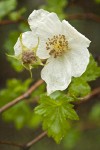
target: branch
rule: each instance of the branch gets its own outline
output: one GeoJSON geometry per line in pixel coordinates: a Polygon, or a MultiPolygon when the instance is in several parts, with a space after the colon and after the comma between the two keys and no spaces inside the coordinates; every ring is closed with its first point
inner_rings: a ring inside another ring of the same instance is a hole
{"type": "Polygon", "coordinates": [[[82,98],[79,98],[79,101],[74,102],[75,107],[76,106],[84,103],[88,101],[95,96],[100,95],[100,87],[96,88],[91,92],[91,93],[86,96],[82,98]]]}
{"type": "MultiPolygon", "coordinates": [[[[10,142],[6,142],[0,141],[0,144],[12,145],[13,146],[19,147],[23,150],[29,150],[31,146],[38,142],[40,140],[47,135],[47,132],[42,132],[42,133],[32,140],[26,144],[23,145],[10,142]]],[[[99,95],[100,93],[100,87],[99,87],[95,89],[90,93],[90,94],[85,97],[80,99],[80,101],[75,102],[74,105],[76,106],[84,103],[88,101],[95,96],[99,95]]],[[[20,99],[20,97],[23,98],[18,101],[19,102],[20,101],[24,98],[25,98],[31,94],[31,92],[35,90],[39,85],[43,83],[43,80],[40,80],[34,84],[26,93],[19,97],[20,99]]],[[[17,103],[13,103],[14,104],[9,106],[11,107],[12,106],[17,103]]],[[[5,110],[7,109],[5,109],[4,108],[2,112],[5,110]]],[[[10,107],[5,107],[8,109],[10,107]]],[[[77,108],[78,107],[74,108],[77,109],[77,108]]],[[[85,129],[87,129],[86,127],[85,129]]]]}
{"type": "Polygon", "coordinates": [[[0,141],[0,144],[5,145],[9,145],[21,148],[23,148],[23,145],[11,142],[5,141],[0,141]]]}
{"type": "Polygon", "coordinates": [[[47,133],[46,131],[44,132],[43,132],[34,139],[31,141],[24,145],[24,149],[22,150],[27,150],[33,145],[39,141],[48,134],[47,133]]]}
{"type": "Polygon", "coordinates": [[[77,20],[75,19],[79,20],[83,20],[87,19],[92,20],[96,22],[100,23],[100,17],[99,16],[92,13],[84,13],[80,14],[75,14],[69,15],[65,18],[68,20],[77,20]]]}
{"type": "Polygon", "coordinates": [[[0,141],[0,144],[9,145],[21,148],[23,150],[29,150],[31,146],[39,141],[48,134],[47,133],[46,131],[44,132],[43,132],[31,141],[24,145],[22,144],[17,144],[12,142],[4,141],[0,141]]]}
{"type": "Polygon", "coordinates": [[[0,113],[1,113],[13,106],[21,101],[26,98],[38,87],[44,82],[43,80],[39,80],[31,87],[30,87],[28,91],[27,91],[23,94],[17,98],[13,100],[7,104],[0,108],[0,113]]]}
{"type": "Polygon", "coordinates": [[[25,23],[28,24],[27,22],[28,21],[23,18],[21,18],[17,20],[2,20],[0,21],[0,25],[4,25],[15,24],[22,22],[26,22],[25,23]]]}
{"type": "MultiPolygon", "coordinates": [[[[77,20],[75,19],[79,20],[83,20],[87,19],[92,20],[96,22],[100,23],[100,17],[98,15],[91,13],[82,13],[80,14],[75,14],[67,15],[66,20],[77,20]]],[[[22,22],[28,23],[26,22],[28,21],[23,18],[20,18],[20,19],[13,21],[15,20],[4,20],[0,21],[0,25],[4,25],[15,24],[22,22]]]]}

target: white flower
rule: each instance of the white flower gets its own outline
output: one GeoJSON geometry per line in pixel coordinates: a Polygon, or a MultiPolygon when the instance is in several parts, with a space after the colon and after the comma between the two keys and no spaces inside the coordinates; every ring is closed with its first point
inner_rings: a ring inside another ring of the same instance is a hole
{"type": "Polygon", "coordinates": [[[42,59],[48,59],[46,64],[42,70],[41,75],[42,79],[47,83],[47,90],[48,94],[50,94],[55,91],[58,90],[65,90],[68,86],[70,84],[72,76],[73,77],[78,77],[82,75],[84,73],[89,62],[89,53],[87,47],[89,47],[90,41],[90,40],[80,33],[65,20],[61,22],[55,13],[50,13],[46,11],[42,10],[36,10],[32,12],[32,13],[29,17],[29,24],[31,29],[36,33],[40,40],[40,43],[37,52],[37,56],[42,59]]]}
{"type": "Polygon", "coordinates": [[[14,47],[15,54],[15,58],[19,60],[20,62],[21,60],[21,62],[26,69],[31,70],[31,69],[34,65],[39,64],[37,65],[41,64],[41,63],[40,59],[36,56],[36,52],[39,44],[39,41],[37,37],[33,32],[29,31],[27,32],[23,32],[25,33],[21,34],[16,43],[14,47]]]}

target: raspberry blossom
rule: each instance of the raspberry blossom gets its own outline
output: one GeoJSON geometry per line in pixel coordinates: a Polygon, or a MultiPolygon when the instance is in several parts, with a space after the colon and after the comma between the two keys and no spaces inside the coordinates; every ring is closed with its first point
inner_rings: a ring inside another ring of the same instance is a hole
{"type": "Polygon", "coordinates": [[[40,9],[41,10],[34,10],[30,15],[28,20],[31,30],[36,33],[37,36],[39,37],[40,41],[37,51],[37,56],[41,59],[47,59],[47,62],[43,69],[42,68],[41,75],[42,79],[47,83],[47,89],[48,95],[57,90],[61,90],[61,91],[66,89],[70,83],[72,77],[78,77],[82,75],[85,71],[89,62],[89,56],[90,56],[87,48],[89,47],[90,41],[90,40],[80,33],[65,20],[61,21],[60,21],[58,17],[54,12],[50,13],[44,10],[40,9]]]}
{"type": "Polygon", "coordinates": [[[15,58],[19,60],[20,62],[21,60],[22,65],[27,69],[30,71],[33,67],[37,65],[41,65],[42,64],[40,59],[36,56],[36,52],[39,44],[39,40],[33,32],[29,31],[27,32],[23,32],[25,33],[21,34],[16,43],[14,47],[15,54],[15,58]]]}
{"type": "Polygon", "coordinates": [[[40,41],[37,51],[37,56],[41,59],[47,59],[47,62],[43,69],[42,68],[41,75],[42,79],[47,83],[47,89],[48,95],[52,93],[57,90],[61,90],[61,91],[66,89],[70,83],[72,77],[78,77],[82,75],[85,71],[89,62],[89,56],[90,56],[87,48],[89,47],[90,41],[90,40],[80,33],[65,20],[61,21],[60,21],[58,17],[54,12],[50,13],[44,10],[40,9],[41,10],[34,10],[30,15],[28,20],[31,30],[36,33],[37,36],[39,37],[40,41]]]}

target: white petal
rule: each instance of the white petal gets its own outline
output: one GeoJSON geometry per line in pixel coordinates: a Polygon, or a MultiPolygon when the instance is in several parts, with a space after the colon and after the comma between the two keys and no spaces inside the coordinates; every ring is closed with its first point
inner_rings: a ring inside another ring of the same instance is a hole
{"type": "Polygon", "coordinates": [[[52,31],[53,28],[53,31],[59,27],[59,23],[61,23],[57,15],[55,14],[57,13],[49,13],[49,12],[42,9],[39,10],[34,10],[30,15],[28,19],[28,23],[29,23],[31,29],[35,31],[36,31],[36,29],[41,27],[43,25],[45,32],[47,30],[48,32],[47,28],[50,30],[48,31],[52,31]],[[44,22],[44,26],[43,24],[44,22]],[[46,29],[45,27],[46,25],[46,29]]]}
{"type": "Polygon", "coordinates": [[[53,33],[56,34],[60,34],[62,31],[62,24],[57,15],[55,14],[57,13],[49,13],[51,14],[47,14],[49,15],[45,18],[44,23],[46,23],[47,27],[48,25],[50,29],[51,28],[53,33]]]}
{"type": "MultiPolygon", "coordinates": [[[[26,32],[25,31],[22,35],[22,41],[23,45],[27,47],[27,48],[31,50],[33,48],[37,45],[38,41],[38,39],[34,33],[30,31],[26,32]]],[[[14,47],[15,55],[16,56],[17,56],[22,53],[22,48],[21,43],[19,37],[14,47]]]]}
{"type": "Polygon", "coordinates": [[[18,39],[15,45],[14,44],[14,48],[15,56],[21,55],[20,54],[22,53],[22,49],[21,44],[19,38],[18,39]]]}
{"type": "Polygon", "coordinates": [[[86,70],[87,66],[89,62],[89,57],[90,55],[88,49],[84,47],[74,46],[73,48],[69,50],[70,51],[66,53],[66,60],[67,58],[69,62],[70,62],[72,70],[72,76],[77,77],[81,76],[86,70]]]}
{"type": "Polygon", "coordinates": [[[43,41],[40,37],[39,44],[36,54],[40,59],[46,59],[50,57],[49,52],[50,51],[46,50],[46,41],[43,41]]]}
{"type": "Polygon", "coordinates": [[[47,84],[47,89],[48,95],[52,93],[57,90],[61,90],[61,91],[66,89],[71,81],[71,69],[70,64],[66,58],[64,57],[54,58],[52,57],[48,59],[47,63],[43,69],[42,69],[41,73],[41,77],[47,84]]]}
{"type": "Polygon", "coordinates": [[[37,25],[38,27],[38,24],[42,19],[46,17],[47,14],[48,16],[49,12],[42,9],[38,10],[34,10],[30,15],[28,19],[28,24],[29,22],[30,28],[33,30],[37,25]]]}
{"type": "Polygon", "coordinates": [[[42,20],[38,22],[38,23],[34,29],[31,31],[33,31],[39,36],[46,37],[48,37],[44,35],[49,35],[50,37],[51,33],[53,35],[57,34],[56,35],[61,33],[62,29],[62,24],[58,17],[55,13],[50,13],[43,18],[42,19],[42,20]]]}
{"type": "Polygon", "coordinates": [[[58,33],[59,29],[60,27],[61,29],[62,24],[58,17],[55,13],[51,13],[45,14],[44,12],[46,11],[42,10],[37,10],[36,12],[38,13],[36,13],[37,15],[35,16],[34,12],[33,12],[35,19],[32,20],[31,18],[32,23],[34,23],[34,27],[30,29],[32,29],[32,31],[33,31],[37,33],[39,33],[37,32],[42,30],[46,33],[47,31],[49,34],[54,33],[57,31],[58,33]],[[40,11],[44,11],[43,12],[39,14],[39,17],[38,14],[40,12],[42,12],[40,11]],[[36,18],[36,22],[35,20],[36,18]]]}
{"type": "Polygon", "coordinates": [[[80,33],[72,26],[67,22],[69,21],[63,20],[62,23],[63,27],[63,31],[66,36],[66,38],[70,39],[74,39],[77,44],[79,45],[83,45],[84,46],[89,47],[89,45],[91,41],[85,37],[85,36],[80,33]]]}

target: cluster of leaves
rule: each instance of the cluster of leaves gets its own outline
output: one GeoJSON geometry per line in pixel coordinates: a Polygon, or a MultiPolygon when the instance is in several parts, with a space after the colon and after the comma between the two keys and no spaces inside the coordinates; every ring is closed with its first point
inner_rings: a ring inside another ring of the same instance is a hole
{"type": "Polygon", "coordinates": [[[55,92],[49,96],[44,95],[46,94],[41,95],[40,99],[39,104],[40,105],[35,108],[35,113],[41,116],[42,116],[43,126],[43,130],[46,130],[48,134],[48,136],[52,136],[58,144],[65,135],[69,129],[70,128],[70,124],[69,120],[77,120],[78,118],[78,117],[74,109],[73,110],[73,106],[71,103],[74,101],[79,100],[79,98],[83,97],[91,92],[91,89],[89,84],[87,83],[95,79],[100,76],[100,68],[95,61],[91,55],[90,60],[90,62],[85,73],[80,77],[78,78],[74,78],[67,91],[63,92],[55,92]],[[66,93],[68,94],[65,94],[66,93]]]}
{"type": "MultiPolygon", "coordinates": [[[[35,128],[39,126],[37,125],[39,125],[41,121],[41,117],[35,114],[33,110],[33,108],[32,110],[29,104],[32,103],[34,103],[34,98],[36,98],[36,95],[37,91],[35,91],[33,95],[26,101],[24,100],[21,102],[17,104],[3,113],[2,116],[3,119],[8,122],[13,122],[16,128],[19,129],[23,127],[24,126],[28,126],[32,128],[35,128]]],[[[2,89],[0,92],[0,107],[1,107],[9,102],[22,94],[27,90],[29,86],[32,81],[31,79],[27,79],[25,82],[19,81],[21,80],[12,79],[7,81],[6,89],[2,89]]],[[[38,94],[42,93],[44,89],[44,85],[41,85],[38,90],[38,94]]]]}
{"type": "MultiPolygon", "coordinates": [[[[50,95],[50,97],[45,94],[43,94],[45,89],[45,88],[44,84],[39,87],[36,91],[32,93],[31,97],[26,101],[31,102],[33,102],[34,97],[35,99],[39,98],[38,95],[40,95],[40,99],[39,104],[35,109],[35,114],[31,109],[30,105],[24,100],[18,104],[11,108],[5,112],[4,112],[2,116],[5,121],[10,121],[14,122],[15,126],[19,129],[26,125],[30,127],[38,127],[42,119],[43,125],[43,129],[47,131],[49,136],[52,136],[58,144],[61,140],[66,134],[67,132],[67,137],[68,137],[70,129],[70,120],[77,120],[78,118],[77,114],[73,108],[72,102],[78,99],[78,101],[80,97],[83,97],[88,94],[91,90],[91,89],[88,83],[89,80],[89,82],[96,79],[96,78],[100,76],[100,69],[95,61],[91,55],[90,59],[90,62],[85,73],[80,77],[78,78],[74,78],[67,91],[63,92],[56,92],[50,95]]],[[[21,80],[12,79],[7,82],[7,86],[6,89],[1,90],[0,93],[0,107],[1,107],[20,95],[28,89],[29,85],[32,81],[28,79],[24,82],[20,81],[21,80]]],[[[94,112],[93,110],[91,114],[92,118],[96,115],[97,117],[96,116],[97,119],[100,114],[97,112],[94,116],[93,112],[94,112]]]]}
{"type": "Polygon", "coordinates": [[[20,10],[15,11],[15,10],[17,6],[17,0],[2,0],[0,3],[0,20],[1,20],[5,17],[7,17],[11,19],[11,20],[15,20],[20,19],[21,15],[27,10],[25,8],[21,8],[20,10]]]}
{"type": "Polygon", "coordinates": [[[40,7],[50,12],[54,12],[57,13],[60,18],[63,19],[65,18],[64,8],[66,7],[68,2],[66,1],[68,0],[45,0],[46,2],[46,4],[40,7]]]}
{"type": "MultiPolygon", "coordinates": [[[[72,144],[73,146],[78,139],[80,134],[80,133],[75,130],[71,128],[70,123],[71,120],[77,120],[79,119],[77,114],[73,107],[73,106],[72,102],[78,99],[78,101],[80,97],[83,97],[88,94],[91,90],[91,89],[88,83],[89,82],[96,79],[96,78],[100,76],[100,69],[95,61],[91,55],[90,59],[90,62],[85,73],[80,77],[78,78],[74,78],[67,91],[61,92],[56,92],[50,95],[50,97],[45,94],[43,94],[45,89],[45,88],[44,84],[39,87],[35,92],[33,92],[31,97],[26,101],[24,100],[18,104],[11,108],[5,112],[4,112],[2,116],[5,121],[13,121],[17,129],[18,128],[19,129],[26,125],[33,128],[38,127],[42,120],[43,124],[43,130],[46,130],[49,136],[53,137],[58,144],[65,135],[64,141],[66,141],[67,143],[67,147],[71,147],[72,144]],[[35,114],[33,110],[32,112],[30,105],[27,102],[33,102],[33,98],[39,98],[38,95],[40,95],[39,105],[35,108],[35,114]],[[70,137],[72,140],[69,140],[70,137]],[[68,142],[70,141],[73,143],[68,142]]],[[[27,90],[29,86],[32,81],[29,79],[24,82],[20,81],[21,80],[12,79],[7,82],[7,88],[0,91],[0,107],[1,107],[13,99],[17,97],[27,90]]],[[[99,119],[100,113],[99,109],[97,109],[98,105],[91,111],[90,117],[91,119],[96,118],[97,121],[99,119]],[[96,112],[95,114],[93,113],[96,112]]]]}
{"type": "MultiPolygon", "coordinates": [[[[67,91],[61,92],[56,92],[50,95],[50,97],[45,94],[43,94],[45,89],[45,88],[44,84],[39,87],[36,91],[32,93],[31,97],[27,100],[27,102],[24,100],[18,104],[11,108],[5,112],[4,112],[2,116],[5,121],[10,121],[14,122],[15,126],[19,129],[26,125],[33,128],[38,127],[38,126],[42,120],[43,123],[43,130],[46,130],[49,136],[53,137],[56,142],[59,143],[64,136],[66,135],[67,143],[69,138],[68,137],[74,135],[73,132],[71,135],[70,131],[71,132],[70,120],[78,120],[78,116],[75,110],[74,110],[72,102],[75,101],[81,97],[83,97],[88,94],[90,93],[91,89],[88,83],[89,82],[96,79],[96,78],[100,76],[100,69],[95,61],[91,55],[90,60],[90,62],[85,73],[80,77],[78,78],[74,78],[67,91]],[[35,108],[35,114],[32,110],[30,106],[30,102],[33,102],[33,99],[39,99],[38,95],[40,95],[39,105],[35,108]]],[[[32,81],[29,79],[24,82],[20,81],[21,80],[12,79],[7,82],[7,88],[0,91],[0,106],[2,106],[6,104],[12,100],[20,95],[27,90],[29,86],[32,81]]],[[[97,119],[100,114],[97,108],[96,106],[96,111],[94,111],[95,107],[91,113],[90,118],[91,118],[95,117],[97,121],[97,119]],[[97,112],[97,113],[94,114],[94,112],[97,112]]],[[[78,132],[76,132],[75,137],[77,133],[78,132]]]]}

